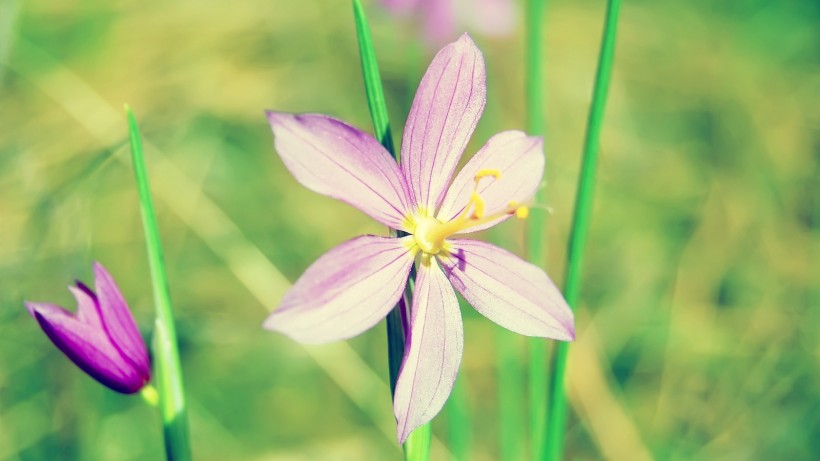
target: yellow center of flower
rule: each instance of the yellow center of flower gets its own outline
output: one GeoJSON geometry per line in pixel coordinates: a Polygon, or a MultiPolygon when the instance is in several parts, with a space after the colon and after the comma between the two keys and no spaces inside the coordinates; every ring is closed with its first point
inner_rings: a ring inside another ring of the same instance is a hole
{"type": "Polygon", "coordinates": [[[477,191],[481,178],[490,177],[497,181],[501,176],[500,171],[493,169],[485,169],[479,171],[474,178],[474,187],[469,201],[464,208],[461,214],[448,222],[443,222],[429,215],[428,210],[422,210],[408,218],[413,236],[415,245],[424,253],[430,255],[439,254],[442,250],[447,251],[447,245],[446,240],[449,236],[475,226],[495,220],[505,215],[514,215],[520,219],[525,219],[529,213],[528,207],[520,205],[516,202],[510,202],[507,208],[499,212],[489,215],[485,214],[486,203],[477,191]]]}

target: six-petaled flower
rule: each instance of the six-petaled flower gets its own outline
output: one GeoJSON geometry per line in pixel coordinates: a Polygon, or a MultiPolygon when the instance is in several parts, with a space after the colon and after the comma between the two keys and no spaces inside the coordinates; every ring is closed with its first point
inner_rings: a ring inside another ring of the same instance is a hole
{"type": "Polygon", "coordinates": [[[477,311],[503,327],[524,335],[566,340],[574,339],[574,316],[556,287],[541,269],[494,245],[460,237],[492,226],[512,216],[527,217],[527,204],[541,183],[544,167],[543,141],[519,131],[506,131],[493,136],[452,180],[456,167],[486,104],[486,76],[482,54],[466,34],[438,52],[419,85],[404,131],[399,166],[374,137],[329,116],[268,112],[278,154],[296,179],[311,190],[345,201],[387,226],[410,234],[396,238],[365,235],[355,238],[329,251],[310,266],[285,295],[278,310],[266,319],[264,326],[305,343],[319,343],[354,337],[382,320],[401,297],[412,265],[418,264],[404,358],[394,392],[394,406],[399,441],[403,443],[412,430],[432,419],[447,401],[458,371],[463,351],[463,326],[454,287],[477,311]]]}

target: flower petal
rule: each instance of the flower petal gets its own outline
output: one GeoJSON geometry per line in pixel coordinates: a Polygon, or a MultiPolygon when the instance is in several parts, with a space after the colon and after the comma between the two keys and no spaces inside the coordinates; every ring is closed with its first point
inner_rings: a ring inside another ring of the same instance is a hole
{"type": "Polygon", "coordinates": [[[343,201],[357,208],[389,227],[396,229],[404,229],[403,221],[409,210],[409,192],[399,167],[386,150],[370,135],[331,117],[315,114],[292,114],[276,112],[266,112],[275,137],[275,148],[287,168],[302,185],[314,191],[343,201]]]}
{"type": "Polygon", "coordinates": [[[267,318],[264,324],[266,329],[283,333],[302,343],[321,343],[353,337],[370,328],[387,315],[402,295],[414,256],[409,249],[408,240],[413,237],[398,238],[362,236],[341,244],[323,255],[308,268],[285,295],[279,308],[267,318]]]}
{"type": "Polygon", "coordinates": [[[95,278],[95,285],[101,319],[104,326],[113,344],[133,365],[145,378],[147,382],[150,378],[150,362],[146,346],[125,300],[118,287],[109,273],[101,263],[95,262],[93,267],[95,278]]]}
{"type": "Polygon", "coordinates": [[[81,369],[104,385],[118,392],[125,393],[134,393],[141,389],[147,381],[144,375],[124,358],[102,329],[95,328],[78,320],[69,312],[58,306],[51,304],[26,302],[26,307],[47,335],[58,348],[81,369]]]}
{"type": "Polygon", "coordinates": [[[575,335],[573,314],[562,295],[543,270],[494,245],[474,240],[459,239],[450,241],[451,246],[449,256],[441,257],[442,267],[453,285],[477,311],[502,327],[523,335],[543,337],[567,341],[573,340],[575,335]]]}
{"type": "Polygon", "coordinates": [[[75,317],[81,322],[101,331],[103,330],[103,326],[99,307],[99,303],[96,294],[82,282],[77,281],[75,286],[69,286],[68,288],[74,296],[77,302],[78,306],[77,312],[75,317]]]}
{"type": "Polygon", "coordinates": [[[468,35],[464,34],[460,39],[444,47],[435,57],[419,85],[403,134],[401,166],[416,205],[433,213],[438,206],[455,168],[478,122],[486,102],[486,77],[483,56],[468,35]]]}
{"type": "MultiPolygon", "coordinates": [[[[542,137],[528,137],[523,131],[507,131],[494,135],[473,157],[458,174],[446,194],[437,217],[440,221],[447,222],[460,215],[469,201],[474,189],[485,202],[485,215],[488,216],[508,210],[511,201],[524,205],[532,198],[539,186],[543,176],[545,163],[542,137]],[[475,175],[482,170],[496,170],[502,174],[497,180],[490,177],[480,179],[478,188],[475,190],[475,175]]],[[[464,233],[473,232],[490,227],[512,215],[506,214],[498,219],[465,229],[464,233]]]]}
{"type": "Polygon", "coordinates": [[[458,372],[463,351],[463,326],[458,302],[453,289],[435,259],[431,257],[430,264],[420,264],[413,299],[408,344],[395,389],[394,402],[394,412],[397,419],[397,431],[399,442],[403,443],[413,430],[432,419],[442,408],[451,392],[458,372]]]}

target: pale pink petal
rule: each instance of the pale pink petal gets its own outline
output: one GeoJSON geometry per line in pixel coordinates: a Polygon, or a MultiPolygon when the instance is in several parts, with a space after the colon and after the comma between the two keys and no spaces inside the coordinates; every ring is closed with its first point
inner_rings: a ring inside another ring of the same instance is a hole
{"type": "Polygon", "coordinates": [[[350,338],[359,334],[376,324],[395,306],[403,292],[414,256],[408,249],[409,237],[403,239],[372,236],[362,236],[341,244],[323,255],[308,268],[285,295],[278,309],[268,317],[264,324],[266,329],[283,333],[300,342],[307,343],[321,343],[350,338]]]}
{"type": "Polygon", "coordinates": [[[413,430],[432,419],[441,409],[449,396],[456,378],[463,351],[463,326],[458,302],[453,289],[436,261],[433,257],[429,264],[420,263],[414,291],[408,345],[396,385],[394,397],[394,412],[397,419],[397,431],[399,442],[403,443],[413,430]]]}
{"type": "Polygon", "coordinates": [[[287,168],[300,183],[311,190],[343,201],[357,208],[389,227],[396,229],[404,229],[404,219],[410,209],[409,193],[399,167],[387,151],[370,135],[331,117],[317,114],[292,114],[276,112],[267,112],[268,118],[275,137],[275,148],[287,168]]]}
{"type": "Polygon", "coordinates": [[[503,36],[512,34],[516,27],[518,20],[518,5],[512,0],[473,0],[468,3],[460,4],[466,7],[462,12],[464,18],[470,29],[487,36],[503,36]]]}
{"type": "Polygon", "coordinates": [[[420,83],[403,134],[401,165],[416,206],[423,208],[432,214],[438,207],[456,166],[482,113],[486,100],[486,78],[483,56],[468,35],[464,34],[459,40],[446,46],[437,54],[420,83]]]}
{"type": "Polygon", "coordinates": [[[110,338],[126,359],[130,361],[147,380],[150,375],[150,367],[149,356],[143,339],[125,300],[118,287],[109,273],[99,262],[95,262],[93,267],[95,278],[95,285],[101,320],[110,338]]]}
{"type": "Polygon", "coordinates": [[[521,259],[507,251],[487,243],[473,240],[460,239],[451,241],[450,255],[440,257],[443,269],[453,285],[476,310],[500,326],[522,335],[543,337],[567,341],[575,338],[573,314],[560,292],[542,269],[521,259]]]}
{"type": "MultiPolygon", "coordinates": [[[[530,137],[520,131],[506,131],[495,135],[473,157],[458,174],[445,196],[437,217],[440,221],[447,222],[462,213],[474,190],[476,190],[485,203],[485,216],[490,216],[507,210],[512,202],[527,204],[532,198],[539,186],[543,176],[545,159],[543,149],[543,140],[539,137],[530,137]],[[482,178],[475,189],[475,176],[480,170],[498,170],[502,175],[497,179],[486,177],[482,178]]],[[[490,227],[511,215],[507,214],[495,220],[466,229],[464,232],[473,232],[490,227]]]]}

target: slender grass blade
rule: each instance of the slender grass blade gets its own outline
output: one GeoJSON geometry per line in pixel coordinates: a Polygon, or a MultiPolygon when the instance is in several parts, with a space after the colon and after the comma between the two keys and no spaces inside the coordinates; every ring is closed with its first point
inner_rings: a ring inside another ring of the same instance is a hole
{"type": "MultiPolygon", "coordinates": [[[[580,291],[581,271],[591,215],[595,184],[600,135],[614,58],[615,42],[620,0],[609,0],[608,3],[596,77],[594,86],[592,102],[589,114],[580,175],[578,186],[568,249],[564,296],[572,308],[577,307],[580,291]]],[[[564,384],[569,344],[561,341],[556,347],[553,352],[548,408],[546,450],[544,460],[556,461],[562,458],[567,408],[566,393],[564,384]]]]}
{"type": "Polygon", "coordinates": [[[159,395],[159,406],[163,424],[167,459],[175,461],[187,461],[191,459],[187,414],[173,313],[158,227],[145,164],[140,133],[136,120],[130,108],[126,105],[125,109],[128,122],[133,161],[146,240],[156,313],[153,347],[157,388],[159,395]]]}

